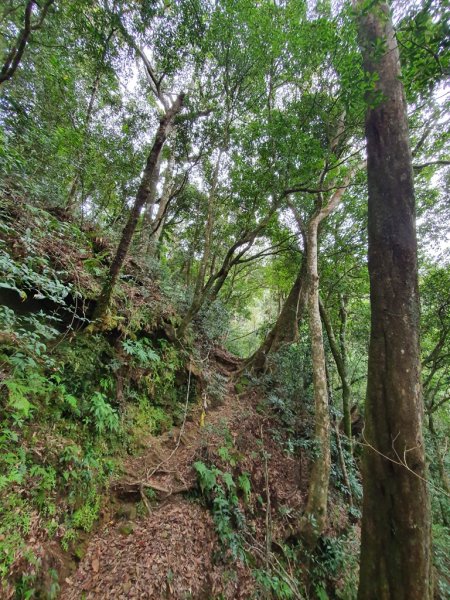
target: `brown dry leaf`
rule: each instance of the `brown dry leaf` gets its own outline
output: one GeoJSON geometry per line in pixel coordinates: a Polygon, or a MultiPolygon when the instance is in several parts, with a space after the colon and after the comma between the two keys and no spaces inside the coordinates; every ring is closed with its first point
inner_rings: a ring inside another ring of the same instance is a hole
{"type": "MultiPolygon", "coordinates": [[[[223,574],[229,567],[220,561],[216,564],[214,557],[219,552],[226,558],[219,544],[211,515],[206,508],[174,493],[143,518],[136,520],[134,528],[129,536],[120,536],[117,529],[109,524],[92,537],[86,554],[73,578],[73,586],[66,585],[62,591],[61,600],[81,600],[80,589],[87,591],[86,600],[133,598],[161,600],[161,590],[175,600],[185,599],[187,590],[195,597],[201,598],[222,596],[225,600],[243,600],[252,596],[255,584],[250,570],[242,564],[234,564],[236,581],[227,581],[223,574]],[[170,569],[173,575],[168,579],[166,575],[170,569]]],[[[150,473],[153,481],[166,488],[179,487],[178,478],[195,486],[196,476],[191,464],[203,456],[204,448],[208,449],[209,460],[220,464],[217,450],[223,443],[221,435],[213,429],[200,430],[194,423],[188,423],[187,428],[192,429],[193,437],[189,448],[182,445],[171,456],[176,440],[166,434],[157,439],[158,457],[151,447],[146,455],[127,458],[127,477],[137,481],[147,480],[150,473]],[[161,470],[151,474],[164,457],[170,458],[161,470]]],[[[264,477],[259,458],[258,434],[261,416],[256,415],[257,395],[244,402],[235,397],[230,388],[230,394],[224,403],[208,415],[209,422],[218,426],[225,420],[231,431],[239,433],[237,444],[242,455],[241,469],[251,473],[255,496],[264,492],[264,477]]],[[[269,464],[271,473],[270,486],[271,494],[280,503],[286,504],[292,511],[302,507],[302,494],[298,492],[295,465],[268,436],[265,441],[271,459],[269,464]]],[[[253,511],[247,516],[257,532],[265,532],[263,511],[253,511]]],[[[282,539],[289,524],[286,519],[278,523],[274,516],[274,533],[282,539]]]]}

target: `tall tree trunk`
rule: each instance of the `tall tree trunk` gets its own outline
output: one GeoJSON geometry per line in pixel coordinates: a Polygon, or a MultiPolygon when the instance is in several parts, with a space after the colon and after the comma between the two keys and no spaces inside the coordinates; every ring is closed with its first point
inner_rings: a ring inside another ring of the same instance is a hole
{"type": "MultiPolygon", "coordinates": [[[[385,3],[375,3],[360,16],[359,27],[365,70],[376,75],[377,91],[382,94],[375,106],[368,109],[366,117],[367,163],[369,198],[368,226],[369,240],[369,269],[371,296],[371,328],[368,365],[368,383],[365,422],[365,448],[363,464],[363,486],[364,490],[359,600],[429,600],[433,597],[430,561],[430,512],[426,480],[427,475],[422,431],[423,409],[420,379],[419,338],[419,307],[415,221],[415,203],[405,101],[400,75],[399,55],[388,7],[385,3]],[[380,41],[385,47],[380,54],[380,41]]],[[[361,8],[367,3],[357,2],[361,8]]]]}
{"type": "Polygon", "coordinates": [[[304,254],[298,274],[286,300],[282,307],[276,322],[260,347],[247,362],[246,366],[256,372],[261,372],[265,368],[268,355],[277,351],[284,345],[294,342],[298,336],[298,322],[302,319],[305,307],[306,295],[306,258],[304,254]]]}
{"type": "Polygon", "coordinates": [[[158,173],[158,163],[163,146],[173,126],[176,117],[182,107],[184,99],[184,94],[180,94],[172,106],[161,119],[144,171],[139,187],[134,204],[131,210],[114,258],[111,264],[107,278],[97,303],[94,315],[94,320],[102,321],[109,307],[113,291],[130,246],[142,209],[146,204],[155,184],[155,178],[158,173]]]}
{"type": "Polygon", "coordinates": [[[325,356],[323,335],[319,304],[318,244],[318,229],[320,221],[319,215],[315,215],[309,222],[306,233],[307,247],[307,299],[309,328],[311,341],[311,347],[315,412],[315,424],[314,437],[316,445],[315,450],[315,455],[310,476],[306,509],[301,524],[301,533],[302,537],[309,547],[314,547],[326,524],[329,479],[331,459],[330,454],[330,424],[325,356]]]}
{"type": "Polygon", "coordinates": [[[360,162],[349,169],[341,184],[325,204],[323,194],[319,192],[316,202],[316,210],[306,227],[295,209],[294,214],[305,241],[307,261],[307,301],[313,371],[313,380],[315,411],[315,426],[314,437],[316,445],[316,455],[313,464],[309,484],[307,505],[303,516],[300,522],[300,533],[306,544],[313,548],[323,531],[327,521],[327,506],[330,465],[330,421],[325,356],[320,309],[318,259],[318,237],[319,227],[323,220],[329,216],[341,202],[346,189],[356,172],[362,167],[360,162]]]}

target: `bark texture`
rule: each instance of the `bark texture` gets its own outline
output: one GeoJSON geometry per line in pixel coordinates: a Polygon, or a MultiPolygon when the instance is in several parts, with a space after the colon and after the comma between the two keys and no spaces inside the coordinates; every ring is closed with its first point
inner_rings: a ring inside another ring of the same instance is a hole
{"type": "Polygon", "coordinates": [[[329,403],[323,334],[320,311],[318,258],[318,236],[320,223],[325,219],[335,210],[342,200],[346,188],[356,173],[361,168],[361,163],[350,168],[339,187],[325,203],[322,192],[318,194],[316,201],[316,210],[306,226],[295,212],[296,219],[305,239],[305,246],[307,250],[307,296],[308,318],[311,342],[311,353],[313,369],[313,378],[315,413],[315,428],[314,437],[316,445],[316,455],[311,472],[308,491],[308,499],[304,515],[300,524],[301,535],[308,547],[313,548],[324,529],[327,522],[327,507],[330,465],[330,426],[329,403]]]}
{"type": "Polygon", "coordinates": [[[377,87],[382,96],[368,109],[366,118],[367,164],[369,195],[369,265],[372,315],[369,354],[365,438],[366,445],[363,463],[363,482],[364,490],[359,600],[430,600],[432,596],[430,561],[430,518],[422,429],[423,410],[420,380],[419,341],[419,309],[414,190],[406,114],[406,105],[400,75],[399,54],[387,5],[376,3],[360,17],[359,28],[365,70],[378,76],[377,87]],[[385,46],[380,54],[380,40],[385,46]]]}

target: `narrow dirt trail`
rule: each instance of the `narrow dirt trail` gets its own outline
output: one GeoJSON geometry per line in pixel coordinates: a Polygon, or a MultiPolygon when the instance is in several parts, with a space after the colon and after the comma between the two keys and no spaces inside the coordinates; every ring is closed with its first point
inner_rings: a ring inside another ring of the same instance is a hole
{"type": "MultiPolygon", "coordinates": [[[[223,552],[215,531],[215,525],[209,510],[185,493],[196,488],[196,474],[192,464],[197,460],[217,462],[217,451],[224,443],[224,431],[233,445],[242,451],[242,467],[251,474],[253,487],[264,489],[264,477],[262,461],[255,458],[259,450],[258,432],[262,426],[262,418],[256,411],[250,396],[241,399],[236,393],[230,376],[236,365],[225,363],[220,370],[228,377],[227,393],[222,403],[207,413],[204,427],[200,425],[201,406],[197,406],[190,414],[182,428],[156,438],[149,439],[147,448],[141,456],[129,458],[125,463],[123,476],[112,484],[111,491],[121,503],[113,517],[92,537],[76,572],[65,580],[59,597],[63,600],[194,598],[209,600],[218,597],[228,599],[251,598],[254,585],[250,569],[242,563],[233,563],[232,570],[226,560],[220,558],[223,552]],[[142,499],[147,507],[147,515],[138,517],[135,506],[142,499]],[[159,502],[155,505],[148,501],[145,491],[150,488],[155,491],[159,502]]],[[[293,461],[273,446],[270,455],[271,482],[269,492],[274,510],[281,504],[290,504],[293,511],[304,503],[298,484],[297,469],[293,461]]],[[[264,528],[254,515],[255,530],[264,528]]],[[[280,537],[286,536],[281,530],[289,523],[279,524],[280,537]]],[[[273,537],[277,537],[274,524],[273,537]]]]}

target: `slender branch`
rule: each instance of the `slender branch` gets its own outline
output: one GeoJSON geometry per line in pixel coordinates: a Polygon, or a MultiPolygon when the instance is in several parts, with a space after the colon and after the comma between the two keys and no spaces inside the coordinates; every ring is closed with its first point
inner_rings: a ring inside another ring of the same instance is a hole
{"type": "Polygon", "coordinates": [[[39,6],[36,0],[29,0],[25,8],[24,21],[24,25],[22,29],[19,33],[16,41],[6,58],[3,66],[0,72],[0,85],[6,81],[12,78],[20,63],[22,58],[30,36],[32,32],[41,28],[44,20],[50,7],[56,0],[47,0],[41,10],[39,20],[33,24],[32,19],[32,14],[34,5],[39,6]]]}
{"type": "Polygon", "coordinates": [[[432,161],[416,165],[413,165],[413,169],[415,172],[419,172],[425,168],[431,166],[446,166],[450,165],[450,160],[440,159],[432,161]]]}
{"type": "Polygon", "coordinates": [[[433,413],[437,411],[438,409],[449,401],[450,401],[450,395],[443,398],[437,403],[432,405],[427,411],[427,412],[432,414],[433,413]]]}
{"type": "Polygon", "coordinates": [[[378,449],[368,442],[363,431],[363,442],[356,442],[356,444],[370,449],[374,452],[381,457],[394,464],[400,466],[404,468],[412,475],[416,477],[422,481],[426,484],[431,486],[449,498],[450,496],[445,490],[440,487],[435,485],[431,480],[423,477],[417,473],[407,464],[406,457],[407,452],[410,452],[418,448],[415,447],[411,448],[405,448],[404,453],[404,457],[403,459],[399,456],[397,451],[394,446],[395,442],[395,438],[392,442],[393,449],[396,459],[392,458],[378,450],[378,449]]]}
{"type": "Polygon", "coordinates": [[[349,186],[351,181],[355,175],[365,164],[365,160],[359,162],[351,168],[345,177],[343,183],[344,185],[337,187],[334,193],[328,201],[325,206],[321,207],[317,213],[315,217],[319,223],[335,210],[336,207],[338,206],[342,199],[345,191],[349,186]]]}
{"type": "Polygon", "coordinates": [[[162,93],[161,85],[164,78],[164,74],[158,78],[154,69],[150,61],[144,51],[125,27],[120,18],[119,17],[118,21],[121,32],[127,41],[144,63],[145,71],[148,80],[152,91],[163,106],[166,113],[169,109],[169,103],[163,92],[162,93]]]}

